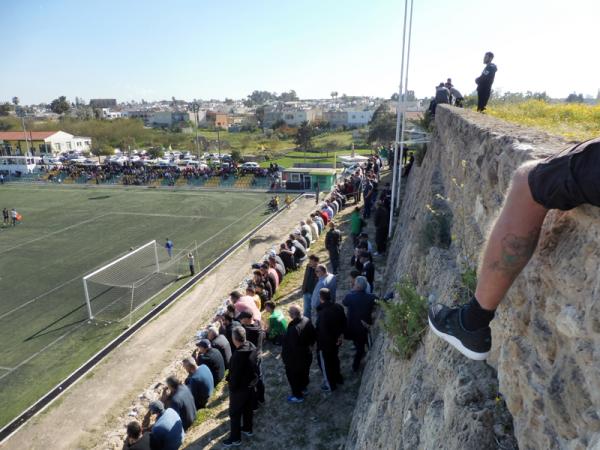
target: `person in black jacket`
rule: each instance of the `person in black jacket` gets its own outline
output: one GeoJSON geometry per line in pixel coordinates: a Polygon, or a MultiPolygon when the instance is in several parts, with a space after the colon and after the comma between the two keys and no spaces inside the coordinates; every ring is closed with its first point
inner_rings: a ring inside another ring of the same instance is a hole
{"type": "Polygon", "coordinates": [[[343,333],[346,327],[346,316],[342,306],[332,301],[329,289],[324,288],[319,291],[320,303],[317,309],[317,347],[318,363],[325,379],[320,389],[324,392],[330,392],[336,389],[338,384],[343,384],[343,378],[340,371],[340,363],[338,355],[338,350],[342,342],[343,333]]]}
{"type": "Polygon", "coordinates": [[[224,447],[240,446],[241,442],[241,435],[242,431],[246,436],[252,436],[253,426],[253,401],[254,389],[258,380],[257,369],[258,352],[254,344],[246,340],[246,330],[241,327],[235,327],[232,333],[232,337],[236,350],[232,355],[228,380],[230,402],[229,406],[230,428],[230,437],[223,442],[224,447]]]}
{"type": "Polygon", "coordinates": [[[302,287],[301,287],[303,295],[303,310],[304,316],[310,318],[312,305],[311,304],[312,295],[315,287],[318,281],[318,278],[315,271],[316,267],[319,263],[320,260],[318,256],[311,254],[308,259],[308,263],[305,272],[302,287]]]}
{"type": "Polygon", "coordinates": [[[336,227],[334,220],[329,223],[329,230],[326,235],[325,242],[325,246],[328,251],[332,268],[332,274],[337,275],[339,266],[340,254],[340,249],[342,240],[342,236],[340,232],[336,227]]]}
{"type": "Polygon", "coordinates": [[[371,259],[371,254],[368,252],[362,251],[359,256],[360,263],[362,264],[362,276],[366,277],[366,278],[370,285],[374,292],[374,284],[375,268],[373,263],[371,259]]]}
{"type": "Polygon", "coordinates": [[[374,217],[374,223],[376,228],[375,241],[377,250],[374,254],[374,256],[385,253],[387,245],[388,234],[389,220],[389,211],[386,207],[384,201],[380,200],[377,202],[377,206],[374,217]]]}
{"type": "Polygon", "coordinates": [[[186,431],[193,423],[196,417],[196,408],[194,398],[188,387],[181,383],[181,381],[175,376],[170,376],[165,380],[169,391],[167,405],[178,413],[181,419],[184,431],[186,431]]]}
{"type": "Polygon", "coordinates": [[[143,433],[142,428],[138,421],[133,421],[127,424],[127,436],[124,442],[123,450],[151,450],[151,433],[143,433]]]}
{"type": "Polygon", "coordinates": [[[297,269],[297,265],[294,256],[293,252],[289,249],[286,243],[281,243],[280,248],[279,256],[283,263],[286,271],[292,271],[297,269]]]}
{"type": "Polygon", "coordinates": [[[238,319],[246,332],[246,339],[256,347],[258,355],[257,361],[258,373],[258,380],[256,385],[253,408],[255,411],[259,405],[265,402],[265,387],[263,379],[261,354],[265,337],[265,332],[253,319],[252,314],[246,311],[244,311],[239,314],[238,319]]]}
{"type": "Polygon", "coordinates": [[[225,335],[219,333],[219,328],[212,326],[208,328],[207,337],[211,342],[211,346],[219,351],[223,357],[225,369],[229,369],[229,363],[231,356],[232,352],[230,344],[225,335]]]}
{"type": "Polygon", "coordinates": [[[298,305],[291,305],[288,310],[291,320],[289,324],[285,335],[283,341],[281,354],[292,393],[287,399],[289,403],[300,403],[304,401],[304,395],[309,383],[309,375],[312,358],[311,348],[314,344],[316,339],[316,332],[309,318],[302,316],[302,311],[298,305]]]}
{"type": "Polygon", "coordinates": [[[495,55],[491,52],[487,52],[484,57],[483,63],[487,65],[480,76],[475,81],[477,85],[478,103],[477,112],[484,112],[492,91],[492,87],[497,69],[496,65],[492,61],[495,55]]]}
{"type": "Polygon", "coordinates": [[[206,339],[202,339],[197,344],[197,349],[194,355],[193,355],[198,366],[205,364],[210,370],[213,376],[214,384],[216,387],[224,377],[225,369],[224,359],[219,351],[212,347],[210,340],[206,339]]]}
{"type": "Polygon", "coordinates": [[[362,276],[358,276],[354,281],[352,290],[344,297],[343,304],[347,309],[348,324],[345,334],[346,339],[351,339],[354,343],[356,351],[352,367],[355,372],[359,370],[361,361],[365,353],[365,348],[368,338],[368,328],[372,323],[372,316],[376,298],[375,295],[366,293],[368,285],[367,279],[362,276]]]}

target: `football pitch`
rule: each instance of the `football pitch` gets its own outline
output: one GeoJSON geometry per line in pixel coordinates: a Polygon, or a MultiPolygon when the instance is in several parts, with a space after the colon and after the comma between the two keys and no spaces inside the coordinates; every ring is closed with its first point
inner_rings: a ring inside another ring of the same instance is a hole
{"type": "MultiPolygon", "coordinates": [[[[156,240],[161,259],[165,259],[166,251],[163,246],[166,238],[173,240],[176,251],[197,243],[197,270],[203,268],[244,235],[266,218],[267,194],[178,190],[169,191],[134,188],[92,188],[40,186],[6,185],[0,187],[0,208],[15,208],[24,217],[17,227],[0,227],[0,366],[0,427],[5,425],[123,331],[126,322],[89,322],[82,282],[83,276],[149,241],[156,240]]],[[[145,313],[172,289],[167,289],[135,312],[134,320],[145,313]]]]}

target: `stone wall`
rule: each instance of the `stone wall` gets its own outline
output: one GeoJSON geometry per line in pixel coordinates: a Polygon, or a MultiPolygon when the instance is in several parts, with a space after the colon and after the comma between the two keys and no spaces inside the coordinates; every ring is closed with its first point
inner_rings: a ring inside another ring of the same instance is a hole
{"type": "MultiPolygon", "coordinates": [[[[568,212],[552,211],[546,219],[538,247],[532,260],[513,286],[493,322],[493,353],[487,362],[470,361],[427,332],[419,349],[408,362],[399,360],[390,353],[391,342],[380,329],[370,354],[347,443],[350,449],[488,449],[499,448],[544,449],[600,449],[600,210],[588,205],[568,212]]],[[[414,167],[405,189],[402,210],[387,259],[386,287],[391,288],[401,277],[408,277],[415,283],[419,292],[431,301],[453,303],[463,288],[460,275],[468,265],[474,266],[489,226],[498,212],[513,172],[522,162],[554,153],[567,145],[560,139],[469,111],[448,107],[438,107],[434,133],[421,167],[414,167]],[[429,247],[423,231],[432,214],[431,210],[445,213],[451,220],[451,245],[438,244],[429,247]]]]}

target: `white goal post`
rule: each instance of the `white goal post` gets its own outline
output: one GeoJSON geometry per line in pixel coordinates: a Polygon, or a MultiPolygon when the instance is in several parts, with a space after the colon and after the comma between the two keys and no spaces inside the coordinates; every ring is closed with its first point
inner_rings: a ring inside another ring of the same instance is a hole
{"type": "MultiPolygon", "coordinates": [[[[154,240],[145,244],[87,275],[83,277],[83,282],[86,305],[89,319],[94,319],[94,313],[92,308],[89,284],[93,283],[109,287],[131,289],[132,291],[155,274],[160,273],[161,267],[158,252],[158,246],[156,240],[154,240]]],[[[133,300],[133,293],[131,297],[133,300]]]]}

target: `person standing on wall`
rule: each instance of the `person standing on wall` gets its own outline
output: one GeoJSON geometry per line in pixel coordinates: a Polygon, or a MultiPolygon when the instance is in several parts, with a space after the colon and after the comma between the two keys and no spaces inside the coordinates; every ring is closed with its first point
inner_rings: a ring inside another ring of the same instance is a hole
{"type": "Polygon", "coordinates": [[[492,87],[497,69],[496,65],[492,61],[495,55],[491,52],[487,52],[484,57],[483,63],[487,65],[480,76],[475,81],[477,85],[478,103],[477,112],[484,112],[491,94],[492,87]]]}

